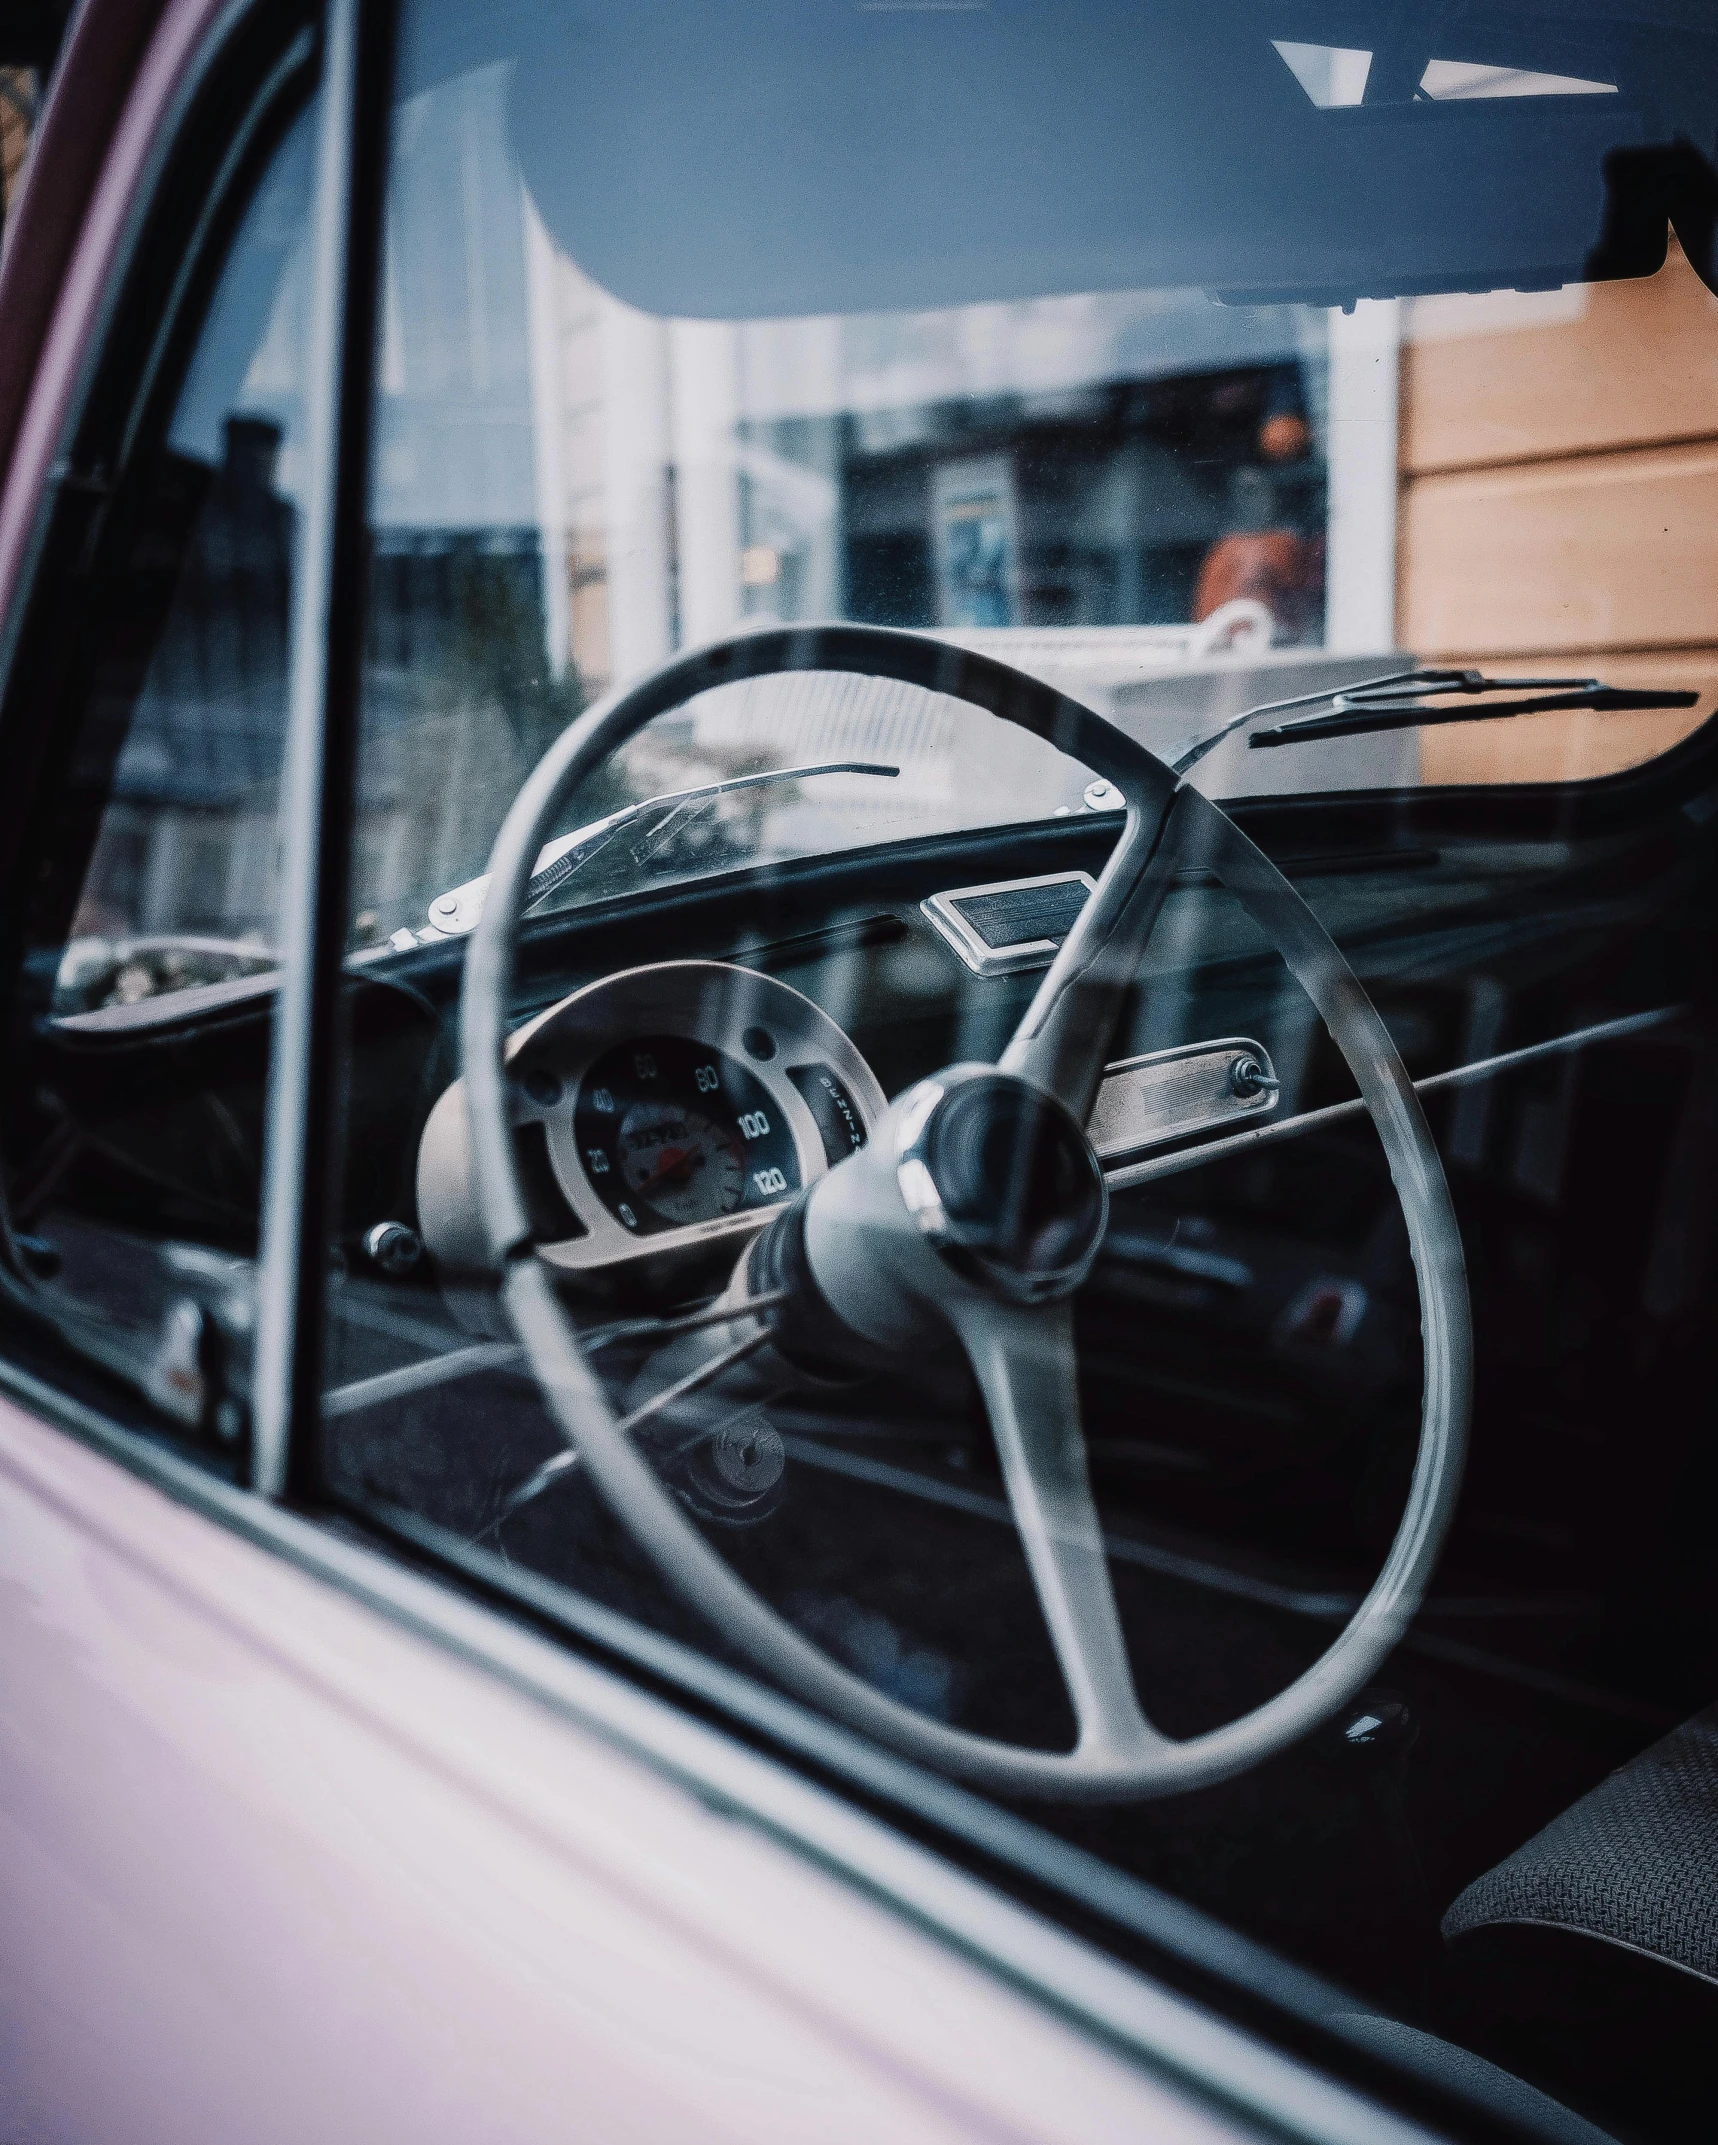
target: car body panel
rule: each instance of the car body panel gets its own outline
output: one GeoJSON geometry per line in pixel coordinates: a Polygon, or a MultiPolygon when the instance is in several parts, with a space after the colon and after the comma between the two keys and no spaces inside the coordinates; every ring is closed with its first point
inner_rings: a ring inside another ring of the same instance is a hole
{"type": "Polygon", "coordinates": [[[79,8],[47,99],[0,263],[0,471],[0,616],[10,620],[40,510],[127,236],[172,112],[229,0],[112,0],[112,5],[79,8]]]}
{"type": "MultiPolygon", "coordinates": [[[[284,2140],[602,2137],[1215,2140],[1245,2133],[723,1805],[202,1514],[9,1402],[0,1404],[0,1552],[4,1568],[0,1893],[0,2066],[7,2134],[36,2139],[284,2140]]],[[[587,1677],[600,1674],[515,1631],[513,1643],[587,1677]]]]}

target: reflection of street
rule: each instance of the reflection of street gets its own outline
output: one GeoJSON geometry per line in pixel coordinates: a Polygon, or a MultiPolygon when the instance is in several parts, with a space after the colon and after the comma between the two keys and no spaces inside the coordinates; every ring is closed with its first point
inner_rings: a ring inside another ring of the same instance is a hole
{"type": "Polygon", "coordinates": [[[265,963],[276,912],[275,810],[285,710],[288,609],[296,513],[275,487],[281,428],[261,418],[230,416],[222,427],[222,460],[213,469],[194,455],[170,452],[161,456],[119,630],[101,660],[107,689],[136,702],[110,777],[109,795],[60,980],[78,1006],[129,1001],[250,972],[265,963]]]}

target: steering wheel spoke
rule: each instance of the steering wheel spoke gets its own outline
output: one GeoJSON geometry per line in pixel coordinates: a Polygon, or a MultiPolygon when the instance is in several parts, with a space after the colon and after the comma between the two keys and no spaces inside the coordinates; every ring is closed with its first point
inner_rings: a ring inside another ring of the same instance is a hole
{"type": "Polygon", "coordinates": [[[1071,1306],[1065,1301],[1027,1311],[964,1293],[948,1306],[984,1397],[1015,1522],[1077,1722],[1077,1756],[1126,1762],[1160,1746],[1164,1739],[1149,1725],[1137,1700],[1088,1471],[1078,1398],[1071,1306]]]}
{"type": "Polygon", "coordinates": [[[1124,831],[1098,883],[1001,1057],[1001,1066],[1060,1098],[1083,1122],[1096,1099],[1117,1020],[1136,981],[1144,952],[1176,873],[1186,867],[1187,828],[1179,797],[1147,813],[1131,805],[1124,831]]]}

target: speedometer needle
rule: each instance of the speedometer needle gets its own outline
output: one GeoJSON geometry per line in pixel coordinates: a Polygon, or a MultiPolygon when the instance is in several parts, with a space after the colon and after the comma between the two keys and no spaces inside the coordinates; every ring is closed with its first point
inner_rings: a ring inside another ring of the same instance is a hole
{"type": "Polygon", "coordinates": [[[660,1184],[684,1170],[688,1163],[696,1164],[702,1159],[695,1148],[669,1149],[652,1173],[634,1189],[641,1195],[647,1194],[660,1184]]]}

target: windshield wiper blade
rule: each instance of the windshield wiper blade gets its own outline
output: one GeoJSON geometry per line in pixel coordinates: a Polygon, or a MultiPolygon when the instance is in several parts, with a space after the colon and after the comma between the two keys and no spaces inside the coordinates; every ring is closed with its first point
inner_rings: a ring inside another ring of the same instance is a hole
{"type": "Polygon", "coordinates": [[[1256,731],[1248,740],[1249,748],[1264,749],[1318,739],[1442,723],[1492,719],[1563,708],[1590,708],[1609,711],[1690,707],[1700,698],[1696,691],[1614,688],[1595,678],[1539,678],[1493,679],[1476,670],[1437,669],[1420,666],[1339,688],[1331,688],[1245,709],[1196,741],[1171,763],[1175,774],[1183,774],[1230,735],[1268,715],[1328,704],[1333,713],[1256,731]],[[1429,705],[1426,696],[1461,695],[1461,702],[1448,708],[1429,705]],[[1514,700],[1496,700],[1488,695],[1516,693],[1514,700]]]}
{"type": "MultiPolygon", "coordinates": [[[[1508,718],[1524,714],[1578,709],[1611,712],[1692,707],[1700,697],[1696,690],[1614,687],[1597,678],[1559,677],[1491,678],[1478,671],[1421,669],[1314,696],[1298,704],[1328,701],[1333,712],[1255,731],[1248,737],[1248,749],[1265,749],[1321,739],[1451,723],[1508,718]],[[1438,704],[1448,696],[1456,696],[1452,704],[1438,704]]],[[[1253,710],[1248,720],[1288,705],[1253,710]]]]}
{"type": "MultiPolygon", "coordinates": [[[[560,890],[586,864],[627,829],[657,813],[666,814],[652,830],[639,859],[640,863],[690,807],[718,796],[763,785],[843,773],[886,778],[899,777],[899,766],[859,761],[842,761],[785,767],[726,779],[644,799],[549,843],[539,853],[533,875],[527,883],[521,914],[528,914],[560,890]]],[[[489,882],[487,873],[437,897],[429,906],[429,938],[464,935],[476,927],[489,882]]]]}

